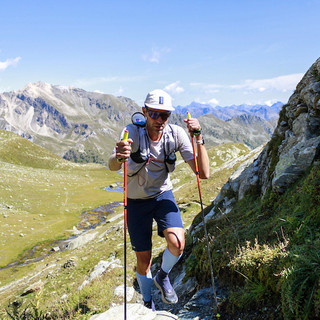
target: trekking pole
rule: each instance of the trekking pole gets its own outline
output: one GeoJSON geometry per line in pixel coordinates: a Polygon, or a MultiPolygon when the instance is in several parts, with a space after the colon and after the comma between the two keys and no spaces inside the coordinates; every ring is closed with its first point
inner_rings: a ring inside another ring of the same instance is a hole
{"type": "MultiPolygon", "coordinates": [[[[213,289],[213,294],[215,303],[215,307],[213,307],[213,308],[216,313],[218,305],[214,279],[212,263],[211,255],[209,245],[208,235],[206,225],[204,213],[203,203],[202,198],[200,184],[200,180],[198,167],[196,155],[194,139],[192,133],[190,133],[191,138],[194,157],[194,162],[197,180],[199,195],[200,202],[201,206],[202,218],[203,222],[206,241],[207,251],[208,256],[209,260],[211,279],[211,281],[213,289]]],[[[187,112],[187,116],[190,120],[191,116],[190,112],[187,112]]]]}
{"type": "MultiPolygon", "coordinates": [[[[128,319],[127,318],[127,290],[126,271],[127,251],[126,247],[127,227],[127,162],[125,159],[124,164],[124,320],[128,319]]],[[[125,141],[129,140],[128,139],[128,131],[126,130],[125,129],[123,138],[120,140],[125,141]]]]}

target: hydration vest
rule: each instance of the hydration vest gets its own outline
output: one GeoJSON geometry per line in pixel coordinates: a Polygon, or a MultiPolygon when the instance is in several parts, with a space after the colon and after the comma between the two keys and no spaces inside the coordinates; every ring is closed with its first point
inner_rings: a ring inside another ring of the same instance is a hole
{"type": "MultiPolygon", "coordinates": [[[[136,127],[138,131],[139,139],[138,147],[136,151],[131,153],[130,157],[134,164],[135,169],[133,173],[129,173],[128,176],[131,177],[135,175],[148,163],[150,156],[150,152],[149,139],[147,134],[146,127],[136,127]]],[[[176,157],[175,153],[177,150],[177,135],[172,126],[168,125],[164,128],[162,140],[163,138],[164,162],[167,172],[171,172],[174,170],[175,166],[176,157]]]]}

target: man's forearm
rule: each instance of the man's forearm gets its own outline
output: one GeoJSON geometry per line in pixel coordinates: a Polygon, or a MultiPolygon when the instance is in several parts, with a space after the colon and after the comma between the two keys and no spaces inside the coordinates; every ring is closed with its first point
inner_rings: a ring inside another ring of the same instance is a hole
{"type": "MultiPolygon", "coordinates": [[[[207,151],[204,145],[205,144],[198,144],[197,142],[197,158],[199,173],[199,177],[202,179],[208,179],[210,174],[209,161],[209,159],[207,151]]],[[[195,140],[201,140],[203,139],[202,135],[198,136],[197,136],[195,140]]]]}
{"type": "Polygon", "coordinates": [[[118,162],[116,156],[115,152],[114,154],[111,155],[109,159],[108,166],[109,164],[109,169],[112,171],[117,171],[121,169],[122,163],[118,162]]]}

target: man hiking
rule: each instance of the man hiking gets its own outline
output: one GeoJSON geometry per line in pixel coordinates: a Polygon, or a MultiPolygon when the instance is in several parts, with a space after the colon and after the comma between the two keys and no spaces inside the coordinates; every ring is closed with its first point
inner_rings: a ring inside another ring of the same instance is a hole
{"type": "MultiPolygon", "coordinates": [[[[127,174],[128,178],[127,189],[127,223],[132,247],[136,254],[137,263],[136,270],[137,279],[143,298],[145,307],[155,310],[151,294],[152,282],[160,290],[163,302],[173,304],[178,302],[178,298],[170,282],[168,274],[173,267],[178,261],[183,252],[185,244],[184,230],[180,212],[173,195],[169,173],[173,171],[175,166],[175,152],[179,151],[184,161],[188,163],[195,173],[194,155],[191,142],[184,129],[179,126],[168,124],[168,120],[172,111],[174,111],[170,97],[165,91],[157,89],[148,93],[142,109],[145,119],[142,125],[129,124],[122,132],[122,138],[125,130],[129,132],[129,140],[117,142],[114,153],[110,156],[109,163],[110,170],[115,171],[120,170],[123,162],[127,159],[127,174]],[[150,268],[152,260],[152,228],[153,218],[157,222],[158,234],[166,239],[167,247],[163,253],[161,267],[153,280],[150,268]]],[[[209,162],[198,119],[190,118],[184,120],[190,133],[194,136],[197,143],[197,159],[200,178],[205,179],[209,178],[209,162]]]]}

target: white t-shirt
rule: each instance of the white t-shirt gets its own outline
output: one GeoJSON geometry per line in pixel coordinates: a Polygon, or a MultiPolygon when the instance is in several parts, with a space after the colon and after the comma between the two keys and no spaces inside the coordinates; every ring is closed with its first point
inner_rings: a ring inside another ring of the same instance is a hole
{"type": "MultiPolygon", "coordinates": [[[[172,189],[172,185],[166,164],[164,163],[165,155],[172,151],[179,151],[184,161],[188,161],[194,158],[191,141],[185,131],[179,126],[170,124],[165,127],[160,141],[156,142],[152,141],[147,134],[148,144],[148,152],[149,160],[145,163],[136,163],[130,158],[128,159],[127,164],[128,175],[127,184],[127,197],[133,199],[145,199],[154,197],[163,192],[172,189]],[[171,149],[168,151],[168,145],[171,145],[171,149]],[[166,151],[163,149],[166,143],[166,151]]],[[[128,130],[129,136],[133,141],[132,146],[132,152],[136,152],[141,144],[140,141],[145,135],[146,130],[144,128],[140,128],[130,123],[124,130],[128,130]],[[139,130],[144,130],[140,132],[140,139],[139,136],[139,130]]],[[[123,136],[123,131],[121,136],[123,136]]]]}

